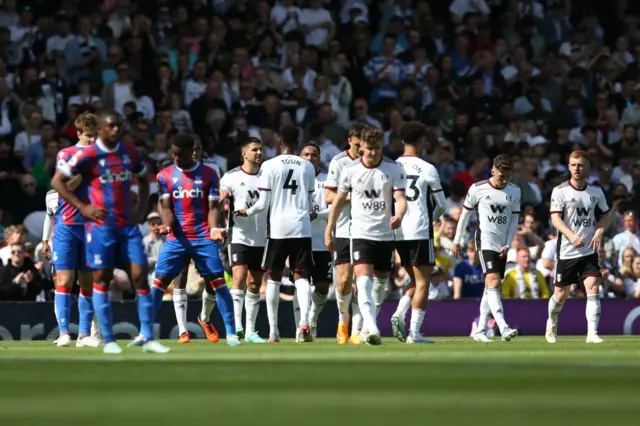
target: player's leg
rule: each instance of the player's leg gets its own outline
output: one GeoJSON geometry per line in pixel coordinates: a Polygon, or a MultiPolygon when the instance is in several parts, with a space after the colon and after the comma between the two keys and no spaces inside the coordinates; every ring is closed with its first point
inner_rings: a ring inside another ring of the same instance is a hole
{"type": "Polygon", "coordinates": [[[176,321],[178,326],[179,336],[178,343],[183,344],[190,343],[190,334],[187,329],[187,320],[188,298],[186,290],[189,262],[190,260],[187,255],[183,263],[184,265],[176,278],[171,281],[173,289],[172,292],[172,299],[176,321]]]}
{"type": "MultiPolygon", "coordinates": [[[[202,305],[200,314],[198,317],[198,322],[205,332],[207,340],[213,343],[217,343],[219,340],[219,334],[211,322],[210,317],[216,303],[216,292],[211,282],[204,282],[204,290],[202,293],[202,305]]],[[[187,274],[185,271],[185,287],[186,285],[187,274]]],[[[184,269],[188,270],[188,266],[184,269]]]]}
{"type": "MultiPolygon", "coordinates": [[[[253,261],[249,266],[246,283],[247,289],[245,300],[246,326],[245,333],[245,341],[249,343],[266,343],[266,340],[260,337],[256,329],[256,324],[260,303],[260,289],[263,279],[263,273],[260,267],[260,261],[253,261]]],[[[259,248],[260,256],[252,256],[258,260],[262,259],[263,248],[259,248]]],[[[257,251],[255,254],[258,255],[257,251]]]]}
{"type": "Polygon", "coordinates": [[[312,242],[311,238],[296,238],[287,241],[286,250],[289,260],[289,266],[293,272],[294,284],[296,292],[295,297],[297,298],[300,310],[300,319],[298,323],[301,335],[302,341],[307,342],[313,341],[309,324],[309,313],[311,302],[311,286],[309,281],[310,273],[314,267],[312,251],[312,242]]]}
{"type": "Polygon", "coordinates": [[[336,298],[339,315],[339,319],[337,333],[337,340],[338,344],[346,344],[349,340],[349,321],[350,323],[349,310],[353,292],[352,288],[353,284],[353,270],[351,264],[351,256],[350,239],[344,238],[335,238],[333,258],[336,275],[336,298]]]}
{"type": "Polygon", "coordinates": [[[409,285],[405,286],[405,291],[398,303],[396,310],[391,318],[392,331],[394,336],[401,342],[405,342],[407,337],[405,329],[406,315],[411,306],[412,300],[415,290],[415,278],[412,274],[413,272],[410,266],[410,260],[409,243],[405,241],[398,241],[396,244],[396,251],[400,260],[400,264],[405,270],[410,279],[409,285]]]}
{"type": "Polygon", "coordinates": [[[330,285],[333,280],[333,264],[331,260],[331,256],[329,252],[314,252],[313,255],[314,264],[312,276],[312,280],[314,288],[311,297],[311,307],[309,313],[309,323],[311,330],[312,338],[315,340],[317,333],[317,321],[320,313],[323,309],[326,303],[330,285]]]}
{"type": "MultiPolygon", "coordinates": [[[[74,236],[74,227],[70,226],[62,225],[56,228],[53,237],[53,254],[52,258],[56,271],[56,279],[54,303],[57,321],[60,335],[56,341],[57,347],[65,347],[71,345],[71,338],[69,332],[69,326],[71,315],[72,296],[71,294],[73,286],[76,280],[76,270],[80,264],[78,257],[82,255],[77,239],[74,236]]],[[[81,232],[80,239],[80,243],[84,238],[84,229],[81,227],[76,227],[81,232]]]]}
{"type": "Polygon", "coordinates": [[[432,271],[435,264],[435,248],[432,240],[425,240],[412,242],[410,249],[411,264],[409,268],[409,272],[412,282],[415,283],[415,292],[412,302],[412,309],[410,323],[410,329],[408,343],[434,343],[424,338],[420,332],[424,319],[428,299],[428,295],[432,271]]]}
{"type": "MultiPolygon", "coordinates": [[[[485,291],[489,308],[499,328],[504,341],[509,341],[517,335],[517,330],[510,328],[507,324],[504,315],[504,311],[501,299],[500,288],[501,281],[504,276],[506,262],[506,258],[501,258],[498,252],[487,250],[480,250],[481,262],[485,276],[485,291]]],[[[474,335],[474,340],[479,341],[484,341],[481,339],[476,339],[474,335]]]]}
{"type": "MultiPolygon", "coordinates": [[[[364,327],[367,332],[360,335],[360,340],[365,341],[369,344],[376,345],[381,343],[380,334],[377,324],[376,317],[376,310],[374,298],[374,267],[379,265],[375,265],[377,257],[376,252],[376,242],[367,240],[352,239],[352,257],[360,310],[363,317],[364,327]]],[[[385,271],[381,270],[376,275],[378,279],[382,278],[385,271]]],[[[390,263],[391,251],[386,261],[390,263]]],[[[390,269],[390,265],[388,265],[386,273],[390,269]]]]}
{"type": "Polygon", "coordinates": [[[557,337],[558,317],[564,306],[565,301],[571,296],[571,286],[577,282],[579,277],[577,268],[579,259],[559,259],[556,264],[554,286],[554,291],[549,300],[548,307],[548,318],[546,324],[546,329],[545,338],[548,343],[557,343],[557,337]]]}
{"type": "Polygon", "coordinates": [[[80,292],[78,300],[79,320],[79,325],[78,338],[76,343],[76,347],[99,347],[102,342],[101,335],[99,331],[99,326],[96,327],[95,315],[93,305],[93,279],[91,271],[84,268],[84,270],[77,271],[78,282],[80,287],[80,292]]]}
{"type": "Polygon", "coordinates": [[[267,282],[265,294],[267,309],[267,314],[270,328],[269,339],[269,343],[276,343],[280,341],[278,325],[278,311],[280,296],[280,288],[283,272],[288,254],[285,250],[286,240],[269,238],[266,245],[262,264],[262,269],[267,271],[267,282]]]}
{"type": "Polygon", "coordinates": [[[244,303],[246,287],[246,283],[248,278],[248,265],[244,258],[243,253],[245,253],[249,247],[238,244],[229,244],[229,260],[231,264],[232,274],[232,287],[231,292],[234,308],[234,314],[236,329],[239,338],[244,339],[245,335],[242,323],[242,315],[244,303]]]}
{"type": "Polygon", "coordinates": [[[598,336],[598,326],[601,314],[600,291],[600,287],[602,276],[598,259],[597,254],[592,254],[580,260],[580,274],[583,279],[587,299],[585,311],[588,329],[586,343],[602,343],[605,341],[598,336]]]}

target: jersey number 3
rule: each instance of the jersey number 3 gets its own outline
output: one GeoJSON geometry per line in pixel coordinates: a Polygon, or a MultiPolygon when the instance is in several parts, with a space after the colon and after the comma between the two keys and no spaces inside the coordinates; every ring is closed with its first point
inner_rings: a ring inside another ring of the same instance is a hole
{"type": "Polygon", "coordinates": [[[283,186],[284,189],[290,189],[294,195],[296,194],[298,187],[297,181],[293,178],[293,170],[288,168],[288,172],[283,186]]]}
{"type": "Polygon", "coordinates": [[[409,187],[413,192],[410,194],[406,194],[406,197],[407,201],[416,201],[420,196],[420,191],[417,185],[417,182],[419,177],[415,175],[407,175],[407,179],[409,182],[409,187]]]}

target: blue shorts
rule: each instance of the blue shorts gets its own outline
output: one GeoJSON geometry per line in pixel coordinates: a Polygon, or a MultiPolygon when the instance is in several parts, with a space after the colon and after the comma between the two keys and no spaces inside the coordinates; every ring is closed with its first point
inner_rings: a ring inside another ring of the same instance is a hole
{"type": "Polygon", "coordinates": [[[219,250],[220,250],[219,244],[211,240],[200,240],[196,241],[182,240],[167,240],[164,244],[156,264],[155,273],[156,277],[175,278],[192,258],[199,273],[202,277],[206,277],[217,274],[223,274],[224,270],[219,250]]]}
{"type": "Polygon", "coordinates": [[[52,249],[52,263],[57,271],[64,271],[87,270],[89,269],[86,262],[85,247],[85,230],[84,225],[68,225],[60,224],[55,226],[53,234],[52,249]]]}
{"type": "Polygon", "coordinates": [[[123,268],[128,264],[141,265],[147,265],[148,263],[143,244],[143,238],[139,228],[135,225],[129,225],[117,228],[97,226],[92,224],[88,224],[85,229],[86,237],[86,257],[87,263],[91,269],[98,270],[113,269],[114,267],[123,268]]]}

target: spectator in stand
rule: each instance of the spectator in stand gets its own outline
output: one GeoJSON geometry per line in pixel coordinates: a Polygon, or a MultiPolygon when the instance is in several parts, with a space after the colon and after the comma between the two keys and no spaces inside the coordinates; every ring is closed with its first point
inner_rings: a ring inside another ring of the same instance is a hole
{"type": "Polygon", "coordinates": [[[10,258],[7,264],[0,269],[0,300],[7,301],[35,301],[37,297],[43,289],[43,281],[40,273],[36,268],[32,259],[26,255],[24,243],[13,243],[8,246],[10,250],[10,258]]]}
{"type": "Polygon", "coordinates": [[[520,247],[517,252],[516,267],[507,272],[503,281],[501,291],[503,299],[513,298],[526,299],[548,299],[550,295],[549,287],[545,278],[541,272],[535,269],[532,265],[529,249],[525,247],[520,247]]]}
{"type": "Polygon", "coordinates": [[[466,258],[456,265],[453,276],[453,299],[468,298],[474,298],[481,299],[484,292],[484,275],[481,268],[480,261],[475,245],[474,241],[467,242],[466,258]]]}
{"type": "Polygon", "coordinates": [[[625,230],[615,235],[612,240],[614,250],[617,256],[617,264],[622,266],[623,260],[623,252],[628,248],[632,248],[636,253],[640,253],[640,237],[638,223],[638,218],[636,212],[632,210],[629,210],[624,213],[624,224],[625,230]]]}
{"type": "Polygon", "coordinates": [[[6,246],[0,248],[0,262],[4,265],[8,265],[12,255],[11,250],[11,246],[14,244],[23,244],[26,242],[27,234],[26,228],[22,225],[12,225],[5,229],[4,236],[4,241],[6,242],[6,246]]]}

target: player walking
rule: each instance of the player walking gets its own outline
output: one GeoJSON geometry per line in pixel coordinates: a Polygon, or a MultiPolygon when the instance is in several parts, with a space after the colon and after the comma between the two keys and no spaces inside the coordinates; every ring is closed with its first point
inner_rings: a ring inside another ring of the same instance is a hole
{"type": "MultiPolygon", "coordinates": [[[[164,169],[157,175],[162,205],[163,232],[170,234],[163,247],[156,265],[154,287],[166,288],[192,258],[205,281],[205,285],[214,287],[227,333],[227,344],[231,346],[240,345],[233,319],[233,303],[224,278],[224,270],[219,254],[219,245],[214,241],[222,241],[224,237],[223,230],[218,226],[219,214],[218,210],[219,194],[218,177],[214,171],[193,159],[193,149],[194,141],[192,136],[183,133],[175,136],[171,149],[175,164],[164,169]]],[[[174,289],[174,298],[177,297],[182,306],[178,322],[180,336],[188,336],[186,327],[186,292],[181,289],[174,289]]],[[[163,292],[158,291],[155,300],[156,305],[161,305],[163,292]]]]}
{"type": "Polygon", "coordinates": [[[267,311],[270,328],[269,342],[279,342],[278,317],[279,293],[283,270],[288,257],[290,267],[294,273],[294,283],[301,310],[300,329],[304,341],[309,342],[312,338],[308,322],[310,286],[309,281],[309,271],[313,267],[310,214],[313,198],[315,179],[315,171],[313,165],[294,154],[298,145],[299,131],[295,126],[283,126],[280,130],[280,155],[263,163],[261,170],[259,189],[261,193],[257,203],[248,209],[239,209],[236,214],[250,217],[269,208],[268,237],[262,267],[269,272],[266,291],[267,311]]]}
{"type": "MultiPolygon", "coordinates": [[[[409,335],[406,339],[407,343],[432,343],[419,333],[423,322],[427,303],[432,270],[435,263],[435,250],[433,238],[433,222],[437,220],[444,211],[446,202],[437,170],[433,165],[419,158],[427,133],[426,127],[420,122],[412,121],[401,125],[400,132],[404,145],[404,155],[396,161],[402,166],[406,179],[406,188],[407,212],[401,225],[396,231],[396,247],[401,263],[411,279],[411,285],[405,296],[412,297],[412,306],[409,335]]],[[[406,318],[394,315],[391,319],[394,335],[401,341],[405,341],[404,324],[406,318]]]]}
{"type": "MultiPolygon", "coordinates": [[[[351,198],[348,194],[343,209],[337,220],[333,253],[333,261],[336,271],[336,296],[339,315],[337,338],[338,344],[346,344],[349,340],[349,308],[353,295],[353,269],[351,263],[351,253],[350,228],[351,218],[349,202],[351,198]]],[[[343,170],[349,165],[357,161],[360,156],[361,135],[368,125],[361,123],[356,123],[349,129],[348,138],[349,149],[333,158],[330,163],[328,176],[325,182],[325,200],[327,204],[332,204],[336,196],[343,170]]],[[[356,303],[353,307],[354,313],[354,331],[351,342],[358,345],[359,341],[356,331],[356,315],[361,316],[356,303]]]]}
{"type": "Polygon", "coordinates": [[[478,211],[479,225],[475,233],[475,242],[485,279],[485,290],[481,300],[479,321],[477,331],[473,337],[474,341],[487,343],[492,341],[485,335],[490,314],[492,314],[501,332],[502,340],[509,341],[517,336],[517,330],[509,327],[505,321],[499,286],[505,274],[507,252],[516,233],[520,211],[520,188],[508,182],[513,167],[511,160],[507,155],[499,155],[494,158],[490,178],[476,183],[470,187],[463,205],[463,211],[458,223],[452,251],[455,257],[459,257],[468,222],[474,209],[478,211]]]}
{"type": "Polygon", "coordinates": [[[601,188],[586,183],[590,173],[590,165],[588,154],[583,151],[575,151],[570,154],[568,167],[571,176],[568,181],[557,186],[552,190],[550,211],[552,224],[558,231],[558,245],[554,295],[549,299],[547,326],[545,337],[548,343],[557,343],[557,333],[558,317],[566,300],[570,295],[571,285],[583,281],[587,296],[585,312],[588,326],[587,343],[602,343],[603,341],[598,335],[598,325],[601,313],[599,294],[599,288],[602,277],[597,253],[601,244],[604,231],[609,227],[611,220],[611,212],[601,188]],[[595,215],[596,206],[602,214],[597,222],[595,215]]]}
{"type": "Polygon", "coordinates": [[[407,209],[407,203],[405,197],[405,177],[401,166],[395,162],[382,156],[383,133],[380,129],[372,127],[364,130],[361,136],[361,143],[362,156],[359,161],[348,166],[344,169],[341,177],[337,195],[332,204],[325,233],[325,243],[330,252],[334,249],[334,230],[337,220],[345,205],[349,194],[351,195],[351,213],[355,219],[351,224],[351,257],[356,278],[359,305],[364,321],[365,332],[360,335],[360,340],[372,345],[381,345],[381,338],[376,319],[377,314],[374,293],[374,279],[385,283],[392,268],[392,260],[394,249],[394,230],[400,226],[407,209]]]}
{"type": "Polygon", "coordinates": [[[324,244],[324,234],[327,224],[329,208],[325,200],[325,183],[327,179],[327,174],[320,171],[320,147],[312,142],[302,147],[300,157],[312,163],[316,171],[314,199],[311,214],[311,224],[313,259],[314,265],[312,279],[314,289],[311,295],[311,307],[309,313],[309,323],[313,340],[317,334],[317,320],[326,303],[329,287],[333,280],[333,265],[331,255],[324,244]]]}
{"type": "Polygon", "coordinates": [[[115,339],[108,287],[113,277],[113,269],[117,266],[127,269],[137,293],[137,303],[142,335],[146,338],[142,351],[165,353],[170,350],[152,339],[154,308],[147,279],[147,262],[142,242],[142,236],[137,225],[146,212],[146,201],[149,195],[149,185],[146,179],[146,170],[136,149],[118,141],[122,125],[119,116],[115,113],[106,112],[99,117],[98,131],[99,137],[94,144],[79,151],[66,163],[60,166],[52,181],[52,187],[85,217],[86,260],[93,273],[93,304],[105,342],[104,353],[119,354],[122,350],[115,339]],[[75,175],[80,175],[89,188],[87,205],[66,187],[66,183],[75,175]],[[139,196],[140,202],[133,216],[130,194],[133,176],[138,178],[139,196]]]}
{"type": "MultiPolygon", "coordinates": [[[[234,216],[229,216],[229,224],[230,242],[228,247],[230,264],[232,269],[232,286],[231,295],[233,299],[235,318],[235,324],[238,336],[250,343],[266,343],[258,334],[255,327],[260,304],[260,289],[262,282],[263,274],[261,266],[266,240],[267,209],[248,217],[234,216]],[[242,322],[243,304],[246,311],[246,330],[243,331],[242,322]]],[[[262,162],[263,148],[262,142],[256,138],[252,137],[245,139],[242,143],[243,165],[231,170],[224,175],[221,181],[221,197],[229,200],[230,206],[229,211],[233,212],[239,207],[246,209],[250,208],[258,201],[260,194],[259,190],[260,166],[262,162]]]]}
{"type": "MultiPolygon", "coordinates": [[[[49,247],[49,237],[43,238],[43,252],[46,257],[52,256],[52,265],[55,271],[56,289],[54,303],[60,334],[55,344],[60,347],[69,346],[71,342],[69,327],[71,312],[71,292],[76,279],[81,287],[78,301],[79,317],[77,347],[98,347],[101,341],[91,334],[91,330],[94,311],[92,302],[93,280],[86,263],[84,228],[84,218],[80,212],[54,191],[49,191],[46,197],[47,213],[51,213],[55,218],[55,231],[53,235],[52,247],[49,247]]],[[[58,154],[56,168],[62,167],[78,152],[91,145],[97,134],[97,116],[86,112],[77,118],[74,123],[77,129],[78,144],[61,150],[58,154]]],[[[70,181],[68,186],[79,199],[87,200],[87,185],[81,183],[81,178],[77,177],[70,181]]]]}

